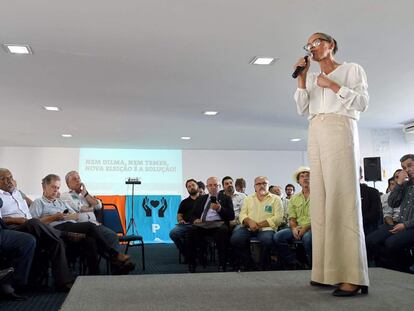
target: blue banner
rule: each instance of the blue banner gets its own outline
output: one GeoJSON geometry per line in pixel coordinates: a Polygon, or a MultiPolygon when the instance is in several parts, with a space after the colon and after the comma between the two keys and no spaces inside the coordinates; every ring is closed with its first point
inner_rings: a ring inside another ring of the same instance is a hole
{"type": "MultiPolygon", "coordinates": [[[[177,195],[135,195],[133,203],[133,213],[137,231],[133,232],[133,228],[129,228],[126,234],[138,234],[142,236],[145,243],[172,243],[169,237],[169,233],[171,230],[177,223],[177,213],[179,205],[181,201],[181,196],[177,195]]],[[[126,198],[126,221],[127,227],[130,222],[132,211],[132,196],[128,195],[126,198]]]]}

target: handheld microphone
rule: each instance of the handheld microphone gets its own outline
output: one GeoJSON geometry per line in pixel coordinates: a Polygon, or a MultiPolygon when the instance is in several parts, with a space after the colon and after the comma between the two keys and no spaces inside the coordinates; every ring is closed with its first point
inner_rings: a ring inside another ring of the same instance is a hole
{"type": "MultiPolygon", "coordinates": [[[[304,70],[306,66],[297,66],[295,70],[292,75],[292,76],[295,80],[299,74],[304,70]]],[[[304,58],[306,62],[307,65],[309,55],[306,55],[304,58]]]]}

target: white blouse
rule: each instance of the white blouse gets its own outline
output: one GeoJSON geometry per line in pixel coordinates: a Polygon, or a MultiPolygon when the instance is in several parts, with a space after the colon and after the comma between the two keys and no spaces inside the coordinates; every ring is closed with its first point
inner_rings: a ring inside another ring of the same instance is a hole
{"type": "Polygon", "coordinates": [[[317,85],[317,78],[320,73],[308,73],[306,80],[306,89],[297,89],[294,96],[297,106],[297,110],[300,115],[308,115],[310,120],[318,114],[334,113],[347,116],[356,120],[359,119],[360,112],[364,112],[368,108],[369,96],[367,90],[368,87],[366,75],[363,69],[360,65],[353,63],[344,63],[326,76],[335,82],[341,87],[338,93],[334,93],[330,88],[322,88],[317,85]]]}

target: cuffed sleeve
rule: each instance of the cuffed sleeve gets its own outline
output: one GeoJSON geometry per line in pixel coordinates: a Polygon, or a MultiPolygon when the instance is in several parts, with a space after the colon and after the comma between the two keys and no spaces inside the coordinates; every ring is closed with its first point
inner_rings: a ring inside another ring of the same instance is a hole
{"type": "Polygon", "coordinates": [[[297,113],[300,115],[309,115],[309,95],[306,89],[297,88],[295,93],[294,95],[294,99],[296,103],[297,109],[297,113]]]}
{"type": "Polygon", "coordinates": [[[355,110],[361,112],[367,111],[369,100],[368,87],[366,74],[361,66],[355,64],[352,69],[354,71],[351,76],[354,78],[349,86],[342,86],[336,94],[339,101],[347,110],[355,110]]]}

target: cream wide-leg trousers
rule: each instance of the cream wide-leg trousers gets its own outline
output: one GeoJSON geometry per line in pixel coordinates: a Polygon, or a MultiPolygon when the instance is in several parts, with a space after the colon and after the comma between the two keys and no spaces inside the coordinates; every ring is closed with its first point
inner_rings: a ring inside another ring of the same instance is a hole
{"type": "Polygon", "coordinates": [[[363,229],[359,180],[359,142],[356,121],[348,117],[335,114],[321,114],[310,120],[308,146],[308,155],[311,172],[310,177],[310,204],[312,235],[312,280],[318,282],[326,284],[349,283],[360,285],[369,285],[365,240],[363,229]]]}

